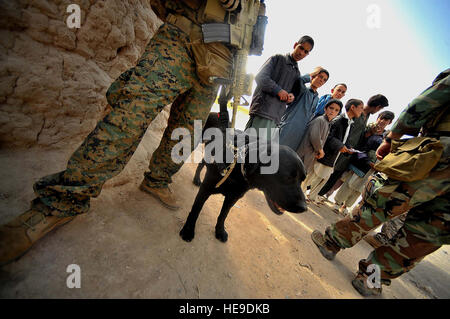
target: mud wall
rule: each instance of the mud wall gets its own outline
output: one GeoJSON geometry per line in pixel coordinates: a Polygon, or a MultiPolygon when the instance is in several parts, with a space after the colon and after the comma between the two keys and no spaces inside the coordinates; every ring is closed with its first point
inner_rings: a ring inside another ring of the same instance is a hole
{"type": "Polygon", "coordinates": [[[56,148],[80,143],[96,124],[108,111],[105,93],[112,81],[124,71],[135,64],[153,35],[161,23],[151,9],[149,0],[69,0],[36,0],[32,1],[14,0],[0,0],[0,148],[16,148],[38,146],[56,148]],[[67,11],[70,4],[77,4],[80,9],[80,27],[69,28],[69,24],[74,24],[76,11],[67,11]]]}

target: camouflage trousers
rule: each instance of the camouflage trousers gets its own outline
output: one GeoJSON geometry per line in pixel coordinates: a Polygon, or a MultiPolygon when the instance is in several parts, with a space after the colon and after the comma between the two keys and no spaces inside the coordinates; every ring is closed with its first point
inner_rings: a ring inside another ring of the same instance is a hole
{"type": "Polygon", "coordinates": [[[194,120],[205,121],[217,94],[217,88],[213,86],[205,86],[201,84],[196,73],[195,64],[188,45],[190,41],[188,35],[170,24],[163,24],[150,42],[136,66],[122,73],[117,80],[113,82],[106,94],[108,102],[113,110],[101,120],[70,158],[65,171],[44,177],[35,183],[34,190],[38,197],[32,203],[32,207],[41,202],[51,208],[71,214],[84,213],[89,209],[90,197],[98,197],[104,183],[121,172],[135,151],[150,123],[166,105],[172,103],[168,124],[158,147],[153,154],[149,166],[149,171],[145,173],[145,182],[151,187],[167,187],[171,182],[171,177],[183,166],[172,161],[171,156],[172,147],[180,141],[171,140],[171,134],[176,127],[183,127],[190,131],[192,139],[192,151],[195,147],[193,137],[194,120]]]}
{"type": "Polygon", "coordinates": [[[373,175],[367,184],[363,194],[363,200],[353,209],[352,214],[326,228],[326,237],[329,241],[342,248],[349,248],[353,246],[372,230],[388,220],[407,212],[403,227],[400,228],[397,234],[389,244],[376,249],[365,259],[360,261],[359,265],[360,271],[365,272],[367,267],[372,264],[380,266],[381,279],[388,279],[395,278],[408,271],[427,255],[438,249],[443,245],[450,243],[450,167],[446,165],[438,165],[426,179],[413,182],[403,182],[386,179],[380,174],[373,175]]]}
{"type": "Polygon", "coordinates": [[[393,239],[397,234],[403,225],[406,218],[406,214],[396,217],[391,219],[384,223],[379,234],[381,233],[383,237],[387,239],[388,240],[393,239]]]}

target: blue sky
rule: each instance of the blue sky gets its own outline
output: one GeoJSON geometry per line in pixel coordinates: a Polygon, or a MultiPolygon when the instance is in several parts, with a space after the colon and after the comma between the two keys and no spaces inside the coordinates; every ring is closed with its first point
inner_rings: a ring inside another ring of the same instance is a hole
{"type": "Polygon", "coordinates": [[[411,27],[411,32],[416,34],[418,39],[422,40],[426,46],[426,51],[429,55],[438,69],[442,69],[450,67],[450,1],[446,0],[394,0],[393,4],[399,15],[403,15],[404,20],[407,25],[411,27]]]}
{"type": "MultiPolygon", "coordinates": [[[[304,34],[312,36],[315,41],[315,47],[308,57],[299,62],[299,67],[302,74],[309,73],[317,66],[324,66],[330,73],[330,79],[319,91],[319,95],[328,94],[335,83],[344,82],[348,84],[348,94],[341,100],[345,103],[349,98],[359,98],[365,102],[373,95],[380,93],[386,95],[390,103],[389,109],[398,116],[411,100],[428,87],[439,72],[450,67],[449,33],[450,25],[446,16],[450,13],[450,0],[314,0],[266,0],[269,23],[267,27],[263,56],[259,57],[249,57],[247,71],[256,74],[263,63],[272,55],[278,53],[284,54],[291,52],[294,44],[304,34]],[[371,27],[368,22],[373,12],[371,5],[375,5],[378,12],[378,28],[371,27]]],[[[370,121],[376,120],[374,116],[370,121]]]]}

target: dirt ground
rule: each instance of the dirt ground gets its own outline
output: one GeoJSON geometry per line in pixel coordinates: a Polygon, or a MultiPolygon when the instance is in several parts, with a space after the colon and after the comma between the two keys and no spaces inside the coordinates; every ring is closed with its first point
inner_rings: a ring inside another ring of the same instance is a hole
{"type": "MultiPolygon", "coordinates": [[[[198,220],[195,239],[190,243],[185,242],[177,235],[187,216],[198,189],[191,183],[196,164],[186,164],[174,177],[173,189],[184,205],[176,212],[163,208],[156,199],[138,190],[138,186],[147,167],[149,158],[161,137],[147,134],[125,170],[106,184],[100,196],[92,200],[90,212],[79,216],[70,223],[48,235],[36,244],[32,250],[19,260],[0,269],[0,298],[282,298],[362,298],[350,285],[359,260],[368,256],[371,248],[364,240],[353,248],[341,252],[332,263],[322,257],[310,239],[311,232],[315,229],[324,230],[326,226],[340,218],[326,205],[319,207],[313,205],[303,214],[286,214],[278,216],[271,212],[259,190],[252,190],[232,208],[226,223],[229,239],[227,243],[218,242],[214,235],[215,222],[222,203],[222,195],[215,195],[207,201],[198,220]],[[78,264],[81,270],[81,288],[70,289],[65,285],[69,274],[66,270],[69,264],[78,264]]],[[[29,203],[33,198],[32,183],[41,176],[63,170],[72,150],[45,150],[36,148],[17,151],[0,150],[0,224],[5,223],[28,208],[29,203]]],[[[448,245],[424,259],[417,267],[385,288],[380,298],[450,298],[449,251],[448,245]]]]}

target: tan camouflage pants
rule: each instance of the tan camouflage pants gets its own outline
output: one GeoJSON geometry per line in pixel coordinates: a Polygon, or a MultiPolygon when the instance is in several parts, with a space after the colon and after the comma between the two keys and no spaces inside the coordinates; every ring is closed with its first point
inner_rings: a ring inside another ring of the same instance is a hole
{"type": "MultiPolygon", "coordinates": [[[[171,176],[181,168],[182,164],[175,164],[171,158],[172,147],[180,141],[171,140],[171,133],[177,126],[189,129],[193,140],[193,126],[196,119],[205,120],[216,97],[217,88],[200,84],[195,69],[195,63],[187,46],[189,39],[187,34],[168,24],[164,24],[153,37],[136,66],[123,73],[108,89],[107,98],[113,110],[102,120],[69,159],[66,171],[44,177],[34,184],[34,190],[38,196],[31,205],[41,202],[47,206],[71,214],[83,213],[89,209],[89,198],[99,196],[104,183],[121,172],[133,154],[150,123],[165,106],[173,102],[167,127],[159,146],[150,160],[149,171],[145,173],[146,183],[153,187],[165,187],[171,183],[171,176]]],[[[192,150],[196,146],[192,140],[192,150]]]]}
{"type": "Polygon", "coordinates": [[[444,165],[434,169],[426,179],[414,182],[402,182],[383,179],[380,175],[376,174],[369,181],[363,194],[363,199],[352,212],[352,216],[348,216],[327,228],[326,238],[341,248],[349,248],[355,245],[370,231],[388,220],[407,212],[407,216],[403,226],[391,244],[376,249],[364,260],[360,261],[360,270],[364,271],[371,264],[379,265],[382,279],[395,278],[408,271],[427,255],[438,249],[444,244],[450,244],[450,167],[444,165]]]}

